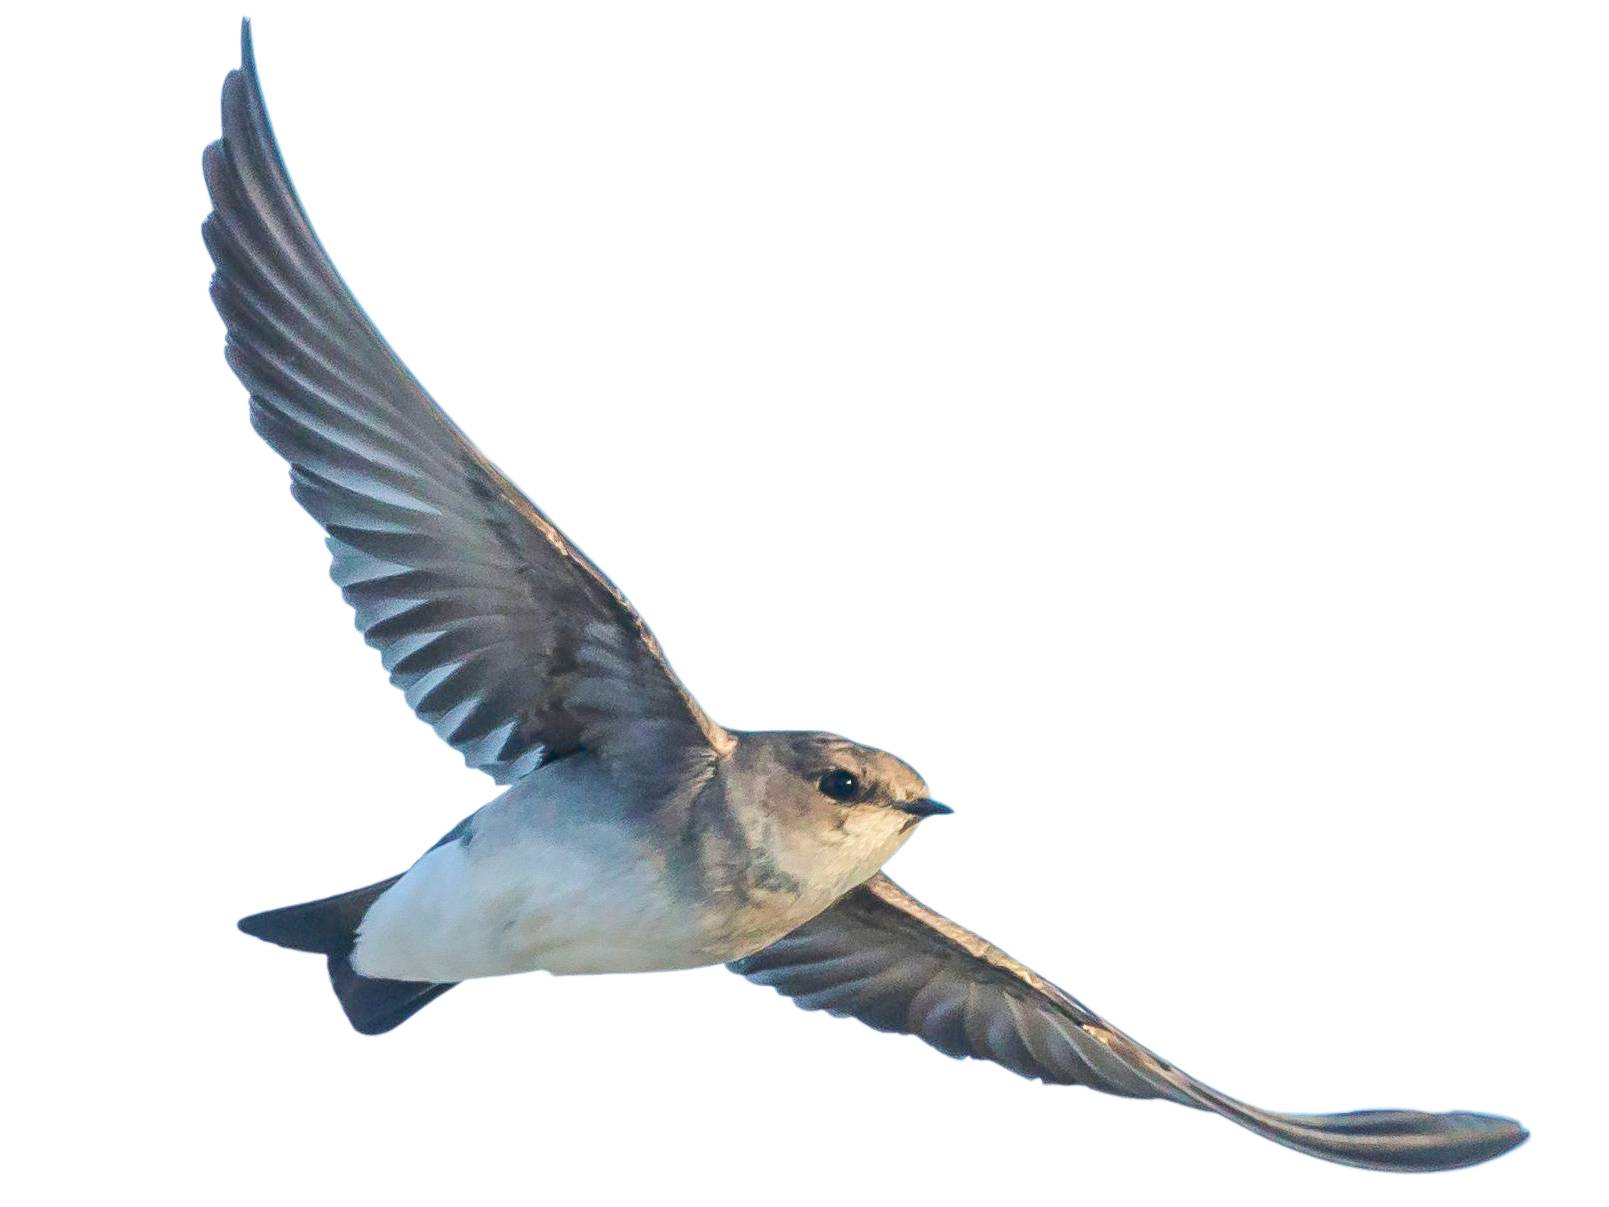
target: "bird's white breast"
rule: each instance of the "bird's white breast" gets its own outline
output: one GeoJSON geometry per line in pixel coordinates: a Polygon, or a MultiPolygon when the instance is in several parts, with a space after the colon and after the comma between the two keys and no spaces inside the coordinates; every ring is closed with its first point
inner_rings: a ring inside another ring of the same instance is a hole
{"type": "Polygon", "coordinates": [[[542,969],[558,974],[645,971],[695,966],[710,961],[700,950],[698,914],[678,893],[652,835],[624,820],[631,813],[624,803],[598,797],[607,788],[585,777],[552,775],[546,770],[519,784],[476,814],[465,837],[433,848],[377,900],[363,920],[352,956],[353,967],[364,976],[423,981],[459,980],[542,969]]]}
{"type": "Polygon", "coordinates": [[[700,796],[698,782],[688,781],[688,797],[652,805],[629,799],[598,763],[580,755],[541,768],[475,814],[462,835],[429,851],[371,907],[359,928],[351,959],[361,976],[440,982],[540,970],[564,974],[669,970],[725,962],[750,954],[799,926],[876,870],[905,837],[899,814],[871,813],[850,825],[822,825],[817,817],[768,805],[764,778],[735,778],[700,796]]]}

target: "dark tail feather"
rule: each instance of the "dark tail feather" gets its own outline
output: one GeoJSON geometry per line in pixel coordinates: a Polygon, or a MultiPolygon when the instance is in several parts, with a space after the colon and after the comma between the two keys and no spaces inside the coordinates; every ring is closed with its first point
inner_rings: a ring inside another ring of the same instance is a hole
{"type": "Polygon", "coordinates": [[[356,932],[364,916],[377,898],[398,881],[398,876],[369,886],[320,900],[262,912],[239,920],[238,927],[245,933],[274,944],[294,950],[330,955],[350,953],[356,932]]]}
{"type": "Polygon", "coordinates": [[[354,971],[347,955],[331,954],[328,958],[329,977],[336,994],[352,1026],[364,1035],[378,1035],[392,1030],[456,984],[389,980],[364,977],[354,971]]]}
{"type": "Polygon", "coordinates": [[[245,933],[286,948],[326,955],[331,984],[352,1026],[361,1033],[373,1036],[393,1029],[456,984],[389,980],[361,976],[351,967],[350,956],[359,924],[375,900],[401,877],[394,877],[376,884],[317,901],[266,911],[240,920],[239,927],[245,933]]]}

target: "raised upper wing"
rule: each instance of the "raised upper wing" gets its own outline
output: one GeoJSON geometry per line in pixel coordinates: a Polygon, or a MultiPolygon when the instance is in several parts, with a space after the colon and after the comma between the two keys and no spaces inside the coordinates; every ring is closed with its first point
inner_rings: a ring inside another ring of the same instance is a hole
{"type": "Polygon", "coordinates": [[[253,427],[290,463],[293,496],[327,531],[333,577],[356,612],[356,622],[415,711],[473,765],[505,783],[555,757],[586,747],[626,774],[662,768],[666,758],[726,750],[732,738],[705,715],[671,670],[651,632],[621,593],[457,428],[385,343],[332,266],[296,197],[272,134],[253,61],[249,25],[242,24],[242,67],[227,76],[222,93],[223,138],[206,149],[203,170],[214,207],[202,230],[216,268],[211,295],[228,328],[227,361],[249,391],[253,427]]]}
{"type": "Polygon", "coordinates": [[[1021,1075],[1057,1084],[1078,1084],[1129,1097],[1161,1098],[1221,1114],[1253,1132],[1310,1155],[1359,1167],[1388,1170],[1437,1170],[1477,1164],[1521,1144],[1528,1134],[1513,1120],[1481,1114],[1378,1110],[1326,1115],[1277,1114],[1241,1103],[1197,1081],[1108,1024],[1082,1004],[984,940],[919,903],[880,874],[774,945],[728,966],[753,982],[772,986],[804,1008],[857,1018],[877,1029],[915,1035],[947,1055],[991,1060],[1021,1075]]]}

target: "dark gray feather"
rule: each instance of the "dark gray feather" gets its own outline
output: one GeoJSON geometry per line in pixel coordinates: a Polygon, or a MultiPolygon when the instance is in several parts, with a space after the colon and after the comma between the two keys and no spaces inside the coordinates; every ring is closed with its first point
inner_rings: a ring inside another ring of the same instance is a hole
{"type": "Polygon", "coordinates": [[[1020,1075],[1052,1083],[1084,1085],[1119,1096],[1164,1099],[1220,1114],[1263,1136],[1313,1156],[1359,1167],[1390,1170],[1436,1170],[1475,1164],[1506,1152],[1527,1138],[1524,1129],[1510,1119],[1464,1112],[1366,1111],[1335,1115],[1301,1115],[1267,1112],[1234,1100],[1182,1072],[1101,1019],[1081,1003],[983,939],[916,901],[880,874],[812,920],[761,952],[728,965],[735,972],[793,998],[802,1007],[856,1018],[878,1029],[915,1035],[947,1055],[992,1061],[1020,1075]]]}
{"type": "Polygon", "coordinates": [[[365,635],[416,712],[478,768],[506,783],[545,761],[587,746],[626,774],[650,775],[642,759],[724,748],[731,738],[709,720],[671,671],[646,625],[610,581],[464,437],[375,330],[331,264],[295,195],[271,131],[251,51],[249,26],[242,25],[242,68],[226,77],[222,99],[223,139],[206,149],[203,170],[214,207],[202,230],[216,268],[211,293],[228,329],[227,361],[250,393],[253,427],[291,465],[294,497],[328,532],[333,574],[365,635]],[[609,655],[602,676],[592,669],[598,649],[609,655]]]}

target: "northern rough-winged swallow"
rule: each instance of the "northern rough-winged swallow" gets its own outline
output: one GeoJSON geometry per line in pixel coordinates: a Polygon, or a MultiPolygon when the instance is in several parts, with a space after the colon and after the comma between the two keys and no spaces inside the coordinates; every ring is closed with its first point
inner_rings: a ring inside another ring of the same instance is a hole
{"type": "Polygon", "coordinates": [[[243,919],[241,929],[278,945],[325,955],[336,994],[353,1026],[367,1035],[390,1030],[462,980],[536,970],[570,974],[676,969],[721,963],[812,1008],[855,1017],[878,1029],[914,1034],[946,1054],[990,1060],[1026,1077],[1211,1110],[1281,1144],[1324,1159],[1377,1169],[1428,1170],[1470,1165],[1508,1151],[1527,1137],[1514,1120],[1478,1114],[1377,1110],[1324,1116],[1269,1113],[1223,1095],[1161,1059],[1005,953],[908,896],[878,870],[924,818],[947,812],[912,768],[890,754],[825,733],[728,731],[707,716],[673,672],[649,629],[620,592],[455,426],[382,339],[328,260],[291,186],[266,116],[246,27],[242,66],[224,81],[222,140],[206,148],[203,170],[214,207],[203,232],[216,268],[211,293],[228,330],[226,359],[248,391],[254,428],[290,464],[293,496],[325,529],[335,577],[363,633],[416,713],[506,791],[457,826],[401,875],[361,889],[243,919]]]}

